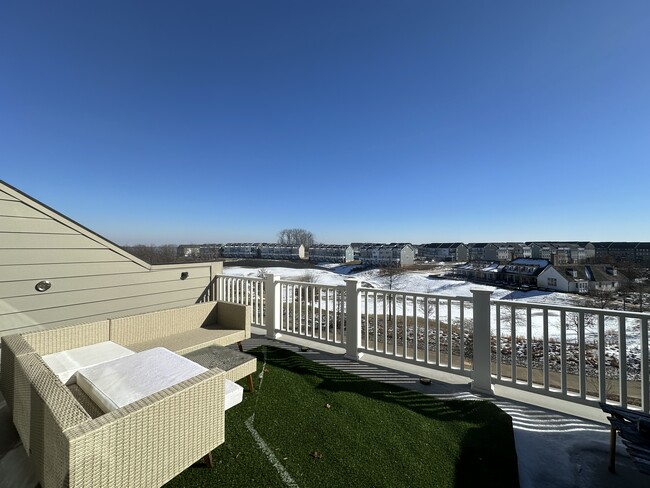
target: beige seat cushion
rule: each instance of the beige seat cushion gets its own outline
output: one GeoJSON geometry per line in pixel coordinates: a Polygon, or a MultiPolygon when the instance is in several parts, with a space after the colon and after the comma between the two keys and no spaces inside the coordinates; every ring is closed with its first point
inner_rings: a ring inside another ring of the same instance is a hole
{"type": "Polygon", "coordinates": [[[246,340],[245,331],[241,330],[220,329],[198,328],[185,332],[165,337],[161,337],[148,341],[128,346],[135,351],[142,351],[156,347],[163,347],[179,354],[183,354],[212,345],[220,345],[224,346],[232,344],[236,342],[246,340]]]}

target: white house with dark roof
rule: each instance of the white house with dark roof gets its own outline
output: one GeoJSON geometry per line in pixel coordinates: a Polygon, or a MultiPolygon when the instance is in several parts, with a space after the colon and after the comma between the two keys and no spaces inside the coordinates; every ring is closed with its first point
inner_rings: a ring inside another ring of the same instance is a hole
{"type": "Polygon", "coordinates": [[[568,265],[550,265],[537,276],[537,288],[572,293],[579,293],[583,294],[589,292],[589,278],[585,272],[584,266],[568,265]]]}
{"type": "Polygon", "coordinates": [[[615,291],[620,288],[621,283],[627,281],[627,278],[620,273],[616,268],[610,265],[552,265],[546,268],[538,277],[538,288],[574,293],[587,293],[590,291],[615,291]]]}

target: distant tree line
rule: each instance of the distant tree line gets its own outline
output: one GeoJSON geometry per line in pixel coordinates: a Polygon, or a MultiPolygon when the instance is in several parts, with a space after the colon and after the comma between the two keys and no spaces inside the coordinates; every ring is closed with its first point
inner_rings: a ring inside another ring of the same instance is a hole
{"type": "Polygon", "coordinates": [[[176,244],[156,245],[148,245],[139,244],[132,246],[120,246],[126,251],[138,258],[150,264],[170,264],[183,262],[187,262],[186,258],[178,257],[177,254],[177,250],[178,246],[176,244]]]}

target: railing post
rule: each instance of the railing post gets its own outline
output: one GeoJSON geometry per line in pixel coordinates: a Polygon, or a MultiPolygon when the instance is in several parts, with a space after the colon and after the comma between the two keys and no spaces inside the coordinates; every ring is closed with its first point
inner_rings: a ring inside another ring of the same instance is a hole
{"type": "Polygon", "coordinates": [[[280,315],[281,309],[279,284],[277,280],[277,277],[272,274],[267,274],[264,276],[265,284],[265,297],[266,311],[265,320],[266,334],[267,338],[274,339],[280,337],[280,333],[278,331],[280,327],[280,315]]]}
{"type": "Polygon", "coordinates": [[[492,386],[491,371],[491,307],[490,302],[492,291],[488,289],[478,288],[470,288],[473,296],[473,366],[471,390],[474,392],[494,396],[494,391],[492,386]]]}
{"type": "Polygon", "coordinates": [[[345,320],[346,348],[346,352],[345,357],[354,360],[358,360],[362,358],[363,353],[359,352],[359,347],[361,335],[361,318],[360,295],[359,291],[361,286],[359,281],[355,279],[346,279],[346,305],[345,320]]]}
{"type": "Polygon", "coordinates": [[[223,266],[219,262],[220,266],[213,264],[211,267],[211,280],[212,280],[210,289],[211,297],[211,301],[217,301],[222,300],[222,297],[220,291],[222,283],[221,279],[222,275],[223,266]]]}

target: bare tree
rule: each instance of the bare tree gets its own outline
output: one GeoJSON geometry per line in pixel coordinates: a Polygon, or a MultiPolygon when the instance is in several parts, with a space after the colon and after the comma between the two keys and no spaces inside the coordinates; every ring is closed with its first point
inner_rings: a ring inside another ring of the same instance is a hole
{"type": "Polygon", "coordinates": [[[379,269],[379,276],[385,279],[389,290],[399,289],[399,285],[401,280],[405,273],[405,269],[395,266],[387,266],[379,269]]]}
{"type": "Polygon", "coordinates": [[[600,309],[608,308],[613,302],[615,298],[616,294],[614,290],[598,288],[589,291],[590,305],[594,308],[602,308],[600,309]]]}
{"type": "MultiPolygon", "coordinates": [[[[405,271],[404,269],[396,266],[387,266],[379,269],[379,276],[385,279],[389,290],[398,289],[400,288],[400,282],[404,275],[405,271]]],[[[396,306],[393,294],[388,294],[385,298],[388,302],[388,315],[391,320],[396,321],[396,306]]]]}
{"type": "Polygon", "coordinates": [[[291,229],[284,229],[279,232],[277,241],[279,244],[300,245],[302,244],[306,250],[315,244],[315,237],[313,233],[301,228],[295,228],[291,229]]]}

